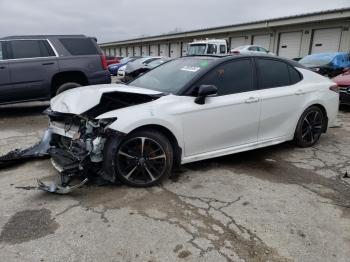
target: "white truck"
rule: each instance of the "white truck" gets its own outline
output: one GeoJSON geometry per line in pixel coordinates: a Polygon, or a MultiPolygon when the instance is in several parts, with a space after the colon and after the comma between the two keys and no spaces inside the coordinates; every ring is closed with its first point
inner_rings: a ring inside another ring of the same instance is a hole
{"type": "Polygon", "coordinates": [[[228,45],[226,40],[224,39],[207,39],[205,40],[194,40],[194,42],[188,44],[187,50],[187,54],[188,56],[199,55],[227,55],[228,53],[228,45]]]}

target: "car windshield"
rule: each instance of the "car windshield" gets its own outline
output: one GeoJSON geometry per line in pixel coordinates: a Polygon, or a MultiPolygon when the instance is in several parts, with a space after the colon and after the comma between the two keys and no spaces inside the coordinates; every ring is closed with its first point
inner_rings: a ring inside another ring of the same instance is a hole
{"type": "Polygon", "coordinates": [[[197,75],[207,68],[216,58],[198,58],[184,57],[171,61],[160,66],[152,70],[129,83],[129,85],[139,87],[150,89],[158,91],[165,93],[169,93],[176,94],[190,81],[197,75]]]}
{"type": "Polygon", "coordinates": [[[188,46],[187,56],[188,55],[204,55],[206,50],[207,45],[205,44],[192,44],[188,46]]]}
{"type": "Polygon", "coordinates": [[[337,55],[337,53],[323,53],[321,54],[317,54],[309,55],[300,60],[299,63],[306,65],[312,65],[319,66],[329,64],[337,55]]]}

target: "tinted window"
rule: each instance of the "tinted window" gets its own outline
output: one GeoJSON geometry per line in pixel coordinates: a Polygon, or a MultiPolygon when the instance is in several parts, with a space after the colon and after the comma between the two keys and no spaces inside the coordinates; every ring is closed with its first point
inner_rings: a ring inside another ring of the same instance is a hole
{"type": "Polygon", "coordinates": [[[253,70],[252,65],[250,60],[246,59],[247,60],[242,60],[229,62],[219,66],[214,69],[207,74],[204,78],[200,80],[197,86],[204,85],[215,85],[218,90],[218,95],[225,95],[243,92],[252,91],[253,89],[253,70]]]}
{"type": "Polygon", "coordinates": [[[54,53],[52,49],[46,40],[12,40],[11,43],[12,59],[30,58],[45,57],[54,56],[54,53]]]}
{"type": "Polygon", "coordinates": [[[220,45],[220,52],[221,54],[225,54],[226,52],[226,46],[224,45],[220,45]]]}
{"type": "Polygon", "coordinates": [[[0,44],[0,60],[3,60],[3,45],[1,41],[0,44]]]}
{"type": "Polygon", "coordinates": [[[265,52],[268,53],[268,52],[265,48],[259,47],[258,46],[258,50],[261,52],[265,52]]]}
{"type": "Polygon", "coordinates": [[[94,55],[98,54],[98,51],[96,47],[90,38],[63,38],[59,40],[68,51],[71,55],[94,55]]]}
{"type": "Polygon", "coordinates": [[[254,46],[252,46],[248,48],[248,50],[253,51],[258,51],[258,48],[254,46]]]}
{"type": "Polygon", "coordinates": [[[299,72],[298,73],[296,69],[290,66],[288,66],[290,76],[290,80],[291,84],[295,84],[300,81],[302,80],[300,73],[299,72]]]}
{"type": "Polygon", "coordinates": [[[288,66],[286,63],[280,61],[265,59],[257,59],[258,70],[259,70],[260,89],[272,88],[275,87],[286,86],[290,85],[289,73],[288,66]]]}
{"type": "Polygon", "coordinates": [[[217,50],[217,49],[216,45],[212,44],[208,44],[208,47],[207,54],[215,54],[217,50]]]}

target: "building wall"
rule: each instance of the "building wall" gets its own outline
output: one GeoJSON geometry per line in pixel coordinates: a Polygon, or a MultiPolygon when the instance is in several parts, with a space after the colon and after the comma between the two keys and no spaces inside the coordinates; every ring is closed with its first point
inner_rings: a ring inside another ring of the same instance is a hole
{"type": "Polygon", "coordinates": [[[121,54],[121,48],[125,48],[127,50],[136,46],[141,46],[149,52],[151,46],[158,46],[160,51],[162,47],[166,47],[166,56],[181,56],[185,54],[187,43],[191,42],[195,39],[197,40],[209,38],[213,38],[226,39],[230,45],[232,39],[237,40],[237,36],[244,38],[244,44],[253,44],[254,39],[261,38],[257,36],[265,35],[269,35],[269,42],[268,49],[276,54],[279,52],[278,48],[281,34],[289,32],[301,32],[302,34],[300,46],[299,58],[310,54],[314,30],[332,28],[341,28],[341,37],[338,51],[343,51],[350,52],[350,18],[342,19],[343,20],[322,22],[322,20],[315,22],[306,22],[296,25],[290,25],[286,24],[278,27],[253,28],[255,26],[247,27],[243,30],[232,31],[228,29],[219,33],[203,33],[199,36],[185,37],[178,38],[170,37],[167,40],[144,42],[144,40],[139,40],[140,42],[134,42],[127,44],[112,44],[101,48],[108,54],[114,53],[117,54],[121,54]],[[176,50],[171,49],[171,45],[176,46],[176,50]]]}

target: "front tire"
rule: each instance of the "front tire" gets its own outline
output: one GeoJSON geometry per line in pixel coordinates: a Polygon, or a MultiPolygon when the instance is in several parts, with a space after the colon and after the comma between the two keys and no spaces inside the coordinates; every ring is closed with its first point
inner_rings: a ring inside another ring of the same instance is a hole
{"type": "Polygon", "coordinates": [[[158,184],[170,175],[173,163],[173,149],[170,142],[162,133],[155,131],[150,131],[146,130],[144,131],[138,131],[127,136],[123,140],[115,151],[113,158],[113,164],[116,177],[125,184],[136,187],[146,187],[158,184]]]}
{"type": "Polygon", "coordinates": [[[295,144],[300,147],[310,147],[317,143],[323,131],[325,124],[325,118],[324,114],[320,108],[316,106],[312,106],[305,110],[305,111],[299,119],[295,133],[294,140],[295,144]]]}

